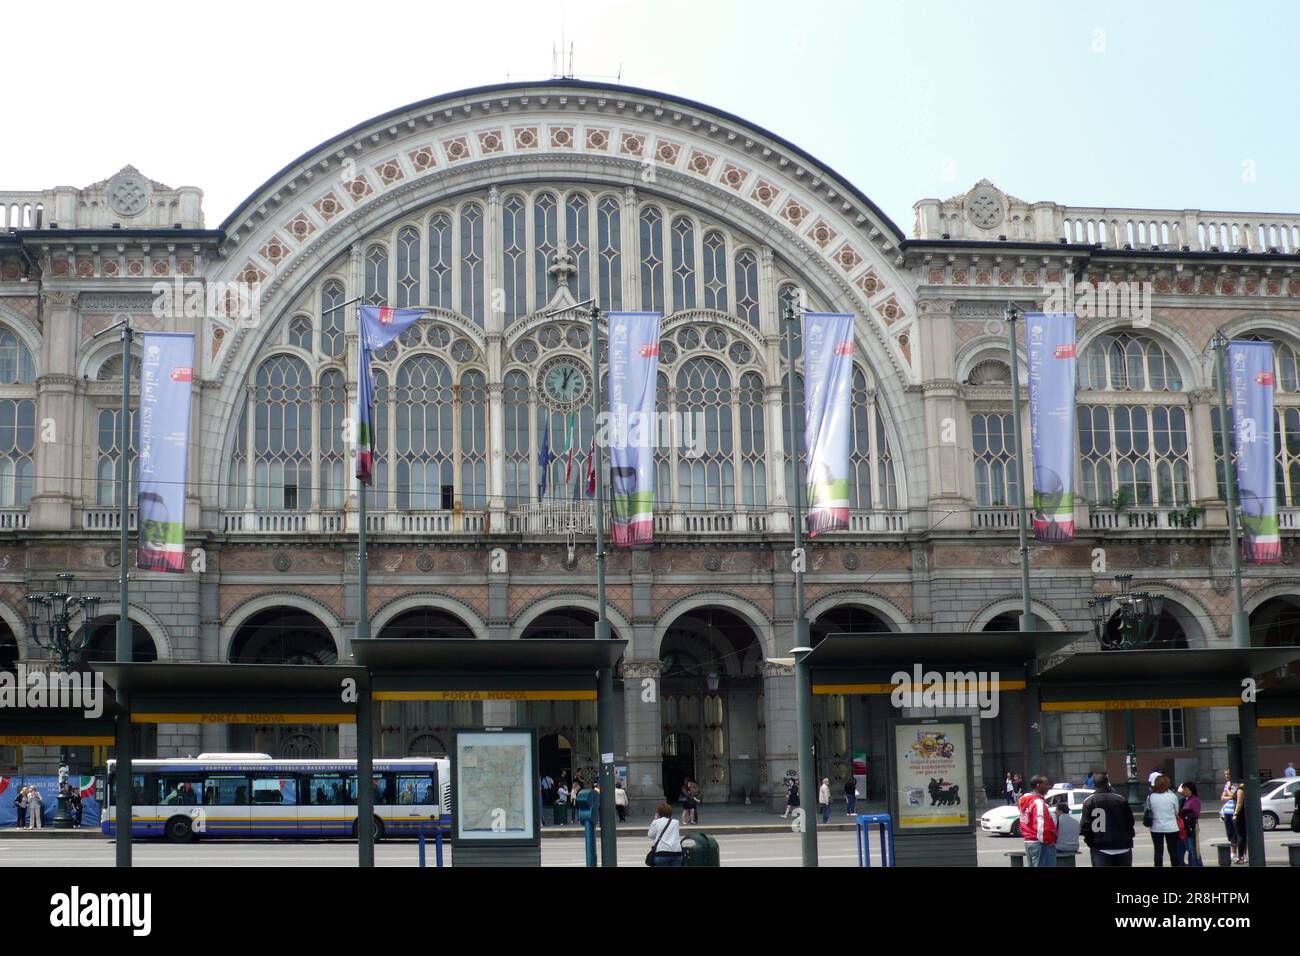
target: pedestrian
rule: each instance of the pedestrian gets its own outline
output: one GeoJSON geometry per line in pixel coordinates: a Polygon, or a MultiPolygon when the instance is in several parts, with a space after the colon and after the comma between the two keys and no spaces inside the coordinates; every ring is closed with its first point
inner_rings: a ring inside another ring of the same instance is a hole
{"type": "Polygon", "coordinates": [[[555,780],[549,773],[543,772],[541,779],[541,789],[543,806],[548,805],[553,802],[555,789],[555,780]]]}
{"type": "Polygon", "coordinates": [[[20,786],[17,789],[13,804],[15,810],[16,828],[21,830],[25,828],[26,824],[26,810],[27,786],[20,786]]]}
{"type": "Polygon", "coordinates": [[[1070,812],[1068,795],[1061,795],[1055,801],[1056,851],[1058,865],[1061,854],[1077,854],[1080,840],[1080,822],[1073,817],[1070,812]]]}
{"type": "Polygon", "coordinates": [[[628,805],[628,795],[624,785],[624,781],[620,779],[615,784],[615,805],[619,822],[626,822],[626,817],[628,805]]]}
{"type": "Polygon", "coordinates": [[[691,817],[691,821],[694,825],[699,823],[699,808],[702,803],[701,789],[697,781],[689,778],[688,787],[693,801],[691,817]]]}
{"type": "Polygon", "coordinates": [[[1009,806],[1015,803],[1016,799],[1016,790],[1012,772],[1007,772],[1004,787],[1005,804],[1009,806]]]}
{"type": "Polygon", "coordinates": [[[651,848],[646,859],[647,865],[654,867],[682,867],[681,833],[680,826],[672,817],[674,809],[665,801],[658,806],[655,818],[649,828],[647,836],[651,841],[651,848]]]}
{"type": "Polygon", "coordinates": [[[846,801],[847,811],[847,815],[854,816],[856,809],[856,803],[858,795],[857,789],[856,778],[851,775],[844,785],[844,790],[846,801]]]}
{"type": "Polygon", "coordinates": [[[1287,778],[1296,778],[1297,772],[1292,762],[1288,762],[1283,775],[1287,778]]]}
{"type": "Polygon", "coordinates": [[[1169,777],[1157,773],[1151,783],[1152,791],[1147,797],[1143,823],[1150,829],[1154,848],[1154,867],[1164,867],[1164,850],[1168,849],[1172,866],[1178,867],[1182,865],[1178,851],[1179,833],[1179,797],[1170,790],[1169,777]]]}
{"type": "Polygon", "coordinates": [[[818,790],[818,806],[823,824],[829,824],[831,792],[828,778],[824,777],[818,790]]]}
{"type": "Polygon", "coordinates": [[[1246,785],[1243,783],[1237,787],[1235,795],[1234,823],[1237,837],[1236,855],[1235,864],[1245,864],[1247,860],[1249,843],[1246,819],[1247,794],[1246,785]]]}
{"type": "Polygon", "coordinates": [[[1135,832],[1134,817],[1126,798],[1113,790],[1108,775],[1103,772],[1095,776],[1095,791],[1084,800],[1080,823],[1082,836],[1090,851],[1090,859],[1092,867],[1131,867],[1133,863],[1133,845],[1135,832]]]}
{"type": "Polygon", "coordinates": [[[788,818],[792,810],[797,810],[800,805],[800,799],[798,778],[790,778],[787,787],[787,799],[785,808],[783,814],[783,818],[788,818]]]}
{"type": "Polygon", "coordinates": [[[1234,794],[1235,788],[1231,779],[1230,772],[1228,769],[1224,769],[1224,782],[1220,797],[1221,801],[1226,802],[1232,799],[1234,794]]]}
{"type": "Polygon", "coordinates": [[[1022,778],[1018,773],[1013,773],[1012,777],[1013,781],[1013,792],[1017,800],[1027,792],[1025,783],[1022,778]]]}
{"type": "Polygon", "coordinates": [[[1149,792],[1154,791],[1156,779],[1161,775],[1161,771],[1157,769],[1152,771],[1148,779],[1149,792]]]}
{"type": "Polygon", "coordinates": [[[575,776],[572,788],[570,792],[570,801],[569,801],[571,817],[571,822],[578,823],[580,813],[578,799],[586,784],[580,774],[575,776]]]}
{"type": "Polygon", "coordinates": [[[1204,863],[1201,854],[1199,843],[1200,836],[1199,825],[1202,807],[1199,799],[1197,784],[1193,781],[1186,781],[1179,787],[1179,792],[1183,799],[1179,813],[1184,825],[1185,832],[1182,857],[1185,866],[1203,867],[1204,863]]]}
{"type": "Polygon", "coordinates": [[[69,801],[74,822],[73,826],[78,829],[82,827],[83,807],[83,802],[79,786],[70,786],[69,791],[69,801]]]}
{"type": "Polygon", "coordinates": [[[1087,789],[1095,789],[1095,780],[1094,773],[1090,771],[1084,781],[1084,787],[1087,789]]]}
{"type": "Polygon", "coordinates": [[[1020,831],[1025,844],[1028,867],[1055,867],[1056,829],[1052,814],[1044,798],[1050,787],[1049,779],[1041,775],[1034,775],[1029,782],[1032,790],[1020,797],[1018,804],[1020,812],[1020,831]]]}
{"type": "Polygon", "coordinates": [[[683,780],[679,794],[679,800],[682,810],[681,823],[685,825],[693,822],[693,817],[695,806],[695,800],[690,787],[690,777],[683,780]]]}
{"type": "Polygon", "coordinates": [[[1226,839],[1233,850],[1235,855],[1237,844],[1236,820],[1235,816],[1236,808],[1236,791],[1230,782],[1225,784],[1223,791],[1223,797],[1224,801],[1220,809],[1220,817],[1224,826],[1226,839]]]}
{"type": "Polygon", "coordinates": [[[28,828],[38,829],[43,828],[43,799],[37,787],[33,784],[29,789],[27,799],[27,810],[28,828]]]}

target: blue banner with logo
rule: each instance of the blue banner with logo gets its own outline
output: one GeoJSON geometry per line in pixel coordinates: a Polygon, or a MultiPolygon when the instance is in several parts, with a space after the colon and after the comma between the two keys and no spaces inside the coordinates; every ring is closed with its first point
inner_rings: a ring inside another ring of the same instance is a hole
{"type": "Polygon", "coordinates": [[[191,398],[193,384],[194,342],[193,334],[145,333],[142,340],[142,368],[140,381],[137,519],[138,523],[137,568],[157,571],[183,572],[186,568],[184,534],[191,398]]]}
{"type": "Polygon", "coordinates": [[[1033,527],[1035,540],[1049,542],[1071,541],[1075,534],[1074,506],[1076,445],[1075,400],[1077,364],[1076,315],[1071,312],[1026,313],[1024,317],[1028,365],[1028,384],[1033,470],[1033,527]]]}
{"type": "MultiPolygon", "coordinates": [[[[35,786],[40,793],[40,800],[32,804],[40,809],[43,827],[50,827],[58,808],[58,777],[54,775],[16,775],[12,776],[0,776],[0,830],[28,826],[29,819],[28,806],[29,797],[21,792],[28,787],[35,786]]],[[[69,776],[69,786],[81,796],[81,827],[96,830],[100,825],[101,809],[95,798],[95,778],[91,776],[69,776]]],[[[71,806],[70,812],[76,813],[71,806]]]]}
{"type": "Polygon", "coordinates": [[[821,533],[847,529],[849,525],[850,501],[849,490],[854,339],[854,317],[849,314],[806,312],[804,318],[803,342],[804,360],[806,475],[808,509],[806,523],[810,537],[821,533]]]}
{"type": "Polygon", "coordinates": [[[657,367],[660,350],[660,314],[649,312],[614,312],[608,314],[609,421],[606,429],[611,461],[611,542],[623,547],[649,543],[653,540],[654,514],[657,367]]]}
{"type": "Polygon", "coordinates": [[[1270,342],[1233,340],[1228,343],[1236,461],[1236,472],[1242,531],[1242,556],[1246,561],[1257,564],[1281,563],[1282,553],[1277,505],[1275,468],[1274,393],[1276,381],[1273,347],[1270,342]]]}

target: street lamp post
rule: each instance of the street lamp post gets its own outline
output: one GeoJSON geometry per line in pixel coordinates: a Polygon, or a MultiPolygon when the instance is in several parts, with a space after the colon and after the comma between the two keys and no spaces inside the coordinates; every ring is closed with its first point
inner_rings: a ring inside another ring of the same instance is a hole
{"type": "MultiPolygon", "coordinates": [[[[1116,595],[1102,594],[1088,601],[1088,606],[1092,619],[1095,638],[1104,650],[1132,650],[1150,645],[1157,638],[1164,597],[1147,591],[1131,591],[1132,574],[1118,574],[1113,577],[1120,590],[1116,595]]],[[[1126,741],[1126,794],[1129,805],[1139,806],[1136,749],[1135,717],[1132,708],[1125,711],[1126,741]]]]}
{"type": "Polygon", "coordinates": [[[803,867],[816,867],[818,863],[816,824],[815,801],[816,788],[811,706],[811,679],[806,659],[811,650],[810,630],[805,607],[804,576],[805,558],[802,541],[803,507],[803,489],[800,464],[802,459],[801,451],[796,445],[795,345],[794,333],[803,311],[790,302],[784,309],[787,344],[787,397],[789,413],[789,453],[792,464],[793,518],[793,549],[791,553],[791,564],[794,581],[793,634],[794,645],[791,651],[794,660],[796,707],[796,736],[801,807],[804,811],[801,818],[801,857],[803,867]]]}
{"type": "MultiPolygon", "coordinates": [[[[51,653],[61,673],[70,673],[90,641],[89,625],[97,615],[100,599],[97,595],[71,595],[70,588],[74,575],[70,573],[61,573],[56,576],[59,583],[58,589],[44,593],[31,593],[26,596],[29,609],[29,632],[35,644],[51,653]],[[73,642],[71,622],[79,611],[84,615],[84,625],[80,640],[73,642]]],[[[60,747],[60,781],[56,814],[53,820],[53,827],[61,829],[73,828],[74,821],[68,809],[67,748],[66,743],[60,747]]]]}

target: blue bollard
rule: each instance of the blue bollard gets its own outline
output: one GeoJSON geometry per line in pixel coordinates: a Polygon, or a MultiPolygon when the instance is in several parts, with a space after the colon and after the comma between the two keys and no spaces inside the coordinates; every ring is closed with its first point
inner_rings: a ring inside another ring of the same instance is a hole
{"type": "Polygon", "coordinates": [[[435,864],[437,868],[443,868],[444,864],[443,859],[443,832],[440,826],[435,830],[435,864]]]}
{"type": "Polygon", "coordinates": [[[858,863],[859,867],[870,867],[870,826],[879,826],[881,861],[881,866],[894,867],[894,849],[890,814],[859,814],[856,818],[856,828],[858,863]]]}
{"type": "Polygon", "coordinates": [[[418,865],[422,868],[426,867],[426,846],[425,837],[422,822],[419,827],[418,838],[418,865]]]}

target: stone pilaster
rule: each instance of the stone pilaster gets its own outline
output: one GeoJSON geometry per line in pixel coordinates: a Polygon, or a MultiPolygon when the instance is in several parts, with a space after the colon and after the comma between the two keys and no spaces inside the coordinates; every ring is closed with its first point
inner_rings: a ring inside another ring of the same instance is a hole
{"type": "Polygon", "coordinates": [[[664,799],[662,773],[661,665],[658,660],[625,661],[623,665],[623,699],[626,761],[628,769],[628,792],[632,817],[645,817],[664,799]]]}
{"type": "MultiPolygon", "coordinates": [[[[786,798],[785,777],[787,772],[798,773],[795,682],[793,665],[765,663],[761,667],[764,689],[764,703],[765,749],[763,756],[768,771],[761,792],[771,810],[779,811],[784,807],[786,798]]],[[[813,791],[809,789],[809,783],[801,781],[801,804],[811,806],[813,791]]]]}

